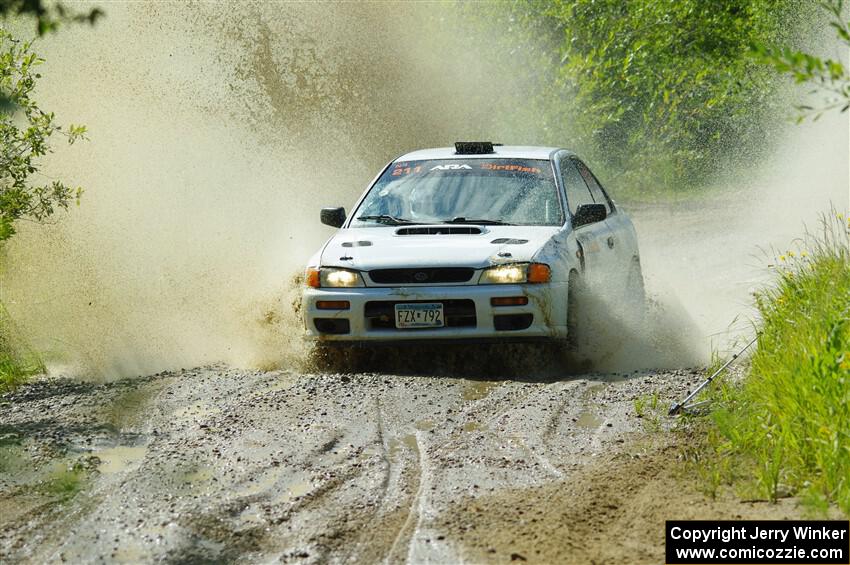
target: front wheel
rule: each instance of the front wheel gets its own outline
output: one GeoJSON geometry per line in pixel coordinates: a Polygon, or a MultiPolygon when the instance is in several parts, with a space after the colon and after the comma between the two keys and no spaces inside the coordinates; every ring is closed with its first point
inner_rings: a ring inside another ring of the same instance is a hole
{"type": "Polygon", "coordinates": [[[645,299],[645,288],[640,261],[636,256],[631,263],[627,282],[626,293],[626,298],[629,300],[635,300],[642,303],[645,299]]]}
{"type": "Polygon", "coordinates": [[[570,350],[576,350],[579,344],[580,328],[580,320],[582,304],[583,284],[579,275],[574,271],[570,273],[568,285],[567,310],[567,343],[570,350]]]}
{"type": "Polygon", "coordinates": [[[639,322],[645,313],[646,307],[646,295],[643,275],[639,258],[635,257],[632,261],[630,266],[624,298],[625,307],[624,311],[627,312],[633,321],[639,322]]]}
{"type": "Polygon", "coordinates": [[[355,370],[369,359],[370,350],[353,345],[335,343],[331,344],[320,342],[313,344],[308,357],[309,366],[313,369],[325,372],[346,372],[355,370]]]}

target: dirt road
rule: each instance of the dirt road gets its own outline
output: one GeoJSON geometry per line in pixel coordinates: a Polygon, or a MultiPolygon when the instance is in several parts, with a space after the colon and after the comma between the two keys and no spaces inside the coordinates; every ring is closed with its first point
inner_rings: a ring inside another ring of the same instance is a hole
{"type": "MultiPolygon", "coordinates": [[[[648,430],[658,424],[649,408],[638,417],[634,403],[650,405],[654,394],[665,400],[682,394],[701,377],[692,371],[480,380],[473,378],[379,374],[306,374],[286,371],[250,372],[215,366],[97,385],[60,379],[43,379],[6,396],[0,406],[0,482],[0,554],[3,561],[199,561],[238,558],[255,562],[391,562],[570,561],[588,553],[575,553],[585,516],[575,514],[586,494],[574,491],[594,476],[658,451],[648,430]]],[[[661,555],[656,540],[648,540],[635,559],[652,559],[661,555]]]]}
{"type": "Polygon", "coordinates": [[[498,379],[368,373],[248,372],[217,365],[99,384],[45,378],[25,386],[0,400],[0,562],[151,562],[412,563],[657,563],[663,560],[663,521],[678,518],[781,518],[801,515],[793,499],[777,505],[739,501],[733,495],[711,499],[700,493],[700,481],[683,475],[689,467],[679,464],[684,434],[666,432],[672,421],[663,416],[669,399],[680,397],[703,377],[701,370],[568,375],[551,368],[540,374],[498,379]]]}

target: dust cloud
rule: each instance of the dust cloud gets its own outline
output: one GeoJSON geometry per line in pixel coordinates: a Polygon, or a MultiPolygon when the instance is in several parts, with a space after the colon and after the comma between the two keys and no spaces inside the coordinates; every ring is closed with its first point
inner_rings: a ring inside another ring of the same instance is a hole
{"type": "MultiPolygon", "coordinates": [[[[81,204],[46,227],[24,224],[4,252],[1,298],[34,348],[44,352],[53,369],[110,378],[218,362],[260,368],[306,360],[296,311],[299,288],[293,278],[332,230],[317,222],[320,206],[350,205],[383,164],[403,152],[420,147],[443,146],[463,137],[532,145],[556,137],[570,147],[570,132],[552,132],[529,103],[544,55],[533,45],[471,31],[463,25],[464,9],[453,4],[167,4],[111,3],[96,28],[70,27],[37,42],[34,49],[47,60],[38,92],[39,102],[63,123],[86,123],[91,141],[55,151],[45,174],[86,188],[81,204]]],[[[649,291],[660,308],[652,326],[628,328],[627,335],[646,336],[658,327],[678,338],[643,351],[639,364],[695,364],[705,359],[712,334],[724,331],[760,275],[750,257],[759,246],[780,245],[799,230],[808,213],[825,209],[829,198],[846,208],[847,166],[846,131],[839,140],[832,122],[793,131],[786,154],[770,165],[740,174],[740,182],[719,200],[634,210],[649,291]]],[[[622,350],[612,366],[635,364],[633,347],[622,350]]]]}

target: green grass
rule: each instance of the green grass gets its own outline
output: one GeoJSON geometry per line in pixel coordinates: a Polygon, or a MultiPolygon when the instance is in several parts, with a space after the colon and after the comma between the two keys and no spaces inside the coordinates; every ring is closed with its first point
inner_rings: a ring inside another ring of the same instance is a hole
{"type": "Polygon", "coordinates": [[[741,492],[754,492],[756,496],[774,500],[785,495],[798,495],[811,506],[822,508],[834,503],[845,513],[850,514],[850,243],[847,220],[840,215],[824,222],[819,237],[808,236],[796,250],[779,255],[775,267],[777,272],[775,285],[757,295],[756,303],[762,318],[761,335],[746,378],[739,386],[726,386],[714,391],[719,406],[712,414],[709,444],[725,469],[722,475],[741,492]]]}
{"type": "Polygon", "coordinates": [[[658,393],[647,394],[642,395],[634,399],[633,404],[637,417],[641,419],[643,426],[646,431],[653,432],[661,430],[661,425],[662,417],[666,411],[662,405],[658,393]]]}
{"type": "Polygon", "coordinates": [[[13,389],[35,375],[44,373],[46,369],[43,362],[39,356],[20,343],[16,336],[16,329],[4,307],[0,303],[0,393],[13,389]]]}
{"type": "Polygon", "coordinates": [[[26,381],[33,376],[44,372],[45,368],[42,362],[37,356],[29,354],[23,355],[18,354],[8,347],[4,340],[0,339],[0,393],[13,389],[26,381]]]}

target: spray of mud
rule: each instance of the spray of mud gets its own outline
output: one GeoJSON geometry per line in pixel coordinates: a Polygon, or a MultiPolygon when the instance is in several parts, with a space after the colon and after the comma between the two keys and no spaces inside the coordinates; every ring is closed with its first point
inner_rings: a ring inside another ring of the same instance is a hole
{"type": "MultiPolygon", "coordinates": [[[[588,355],[596,368],[616,370],[657,367],[669,368],[707,363],[714,354],[726,357],[750,340],[759,322],[752,294],[773,282],[773,271],[779,256],[796,247],[808,229],[815,227],[833,210],[850,211],[850,129],[847,114],[835,112],[798,124],[793,105],[803,103],[815,108],[825,106],[824,96],[807,88],[788,85],[778,96],[786,100],[787,114],[777,117],[778,132],[766,132],[765,139],[781,139],[769,159],[755,161],[747,167],[725,167],[719,162],[712,188],[688,200],[628,207],[639,235],[648,306],[644,315],[635,317],[616,314],[623,309],[602,296],[596,296],[591,331],[597,342],[610,344],[603,348],[589,348],[588,355]]],[[[847,51],[836,38],[823,13],[813,11],[800,23],[802,35],[799,48],[822,57],[847,61],[847,51]]]]}
{"type": "Polygon", "coordinates": [[[725,355],[749,340],[758,321],[752,294],[771,283],[778,256],[795,247],[808,228],[816,227],[823,216],[833,210],[850,210],[850,149],[847,115],[834,113],[817,122],[798,125],[788,123],[783,142],[769,161],[753,165],[751,169],[727,172],[707,198],[685,203],[677,203],[634,209],[633,215],[641,240],[642,256],[648,291],[678,320],[692,322],[681,331],[691,334],[690,343],[697,344],[697,353],[704,358],[713,352],[725,355]]]}
{"type": "MultiPolygon", "coordinates": [[[[68,28],[35,44],[46,60],[38,99],[62,121],[87,124],[92,141],[53,154],[47,174],[86,187],[82,205],[48,226],[24,225],[5,251],[1,298],[31,343],[57,367],[111,378],[220,361],[255,367],[301,362],[308,358],[300,340],[297,272],[331,230],[318,224],[317,209],[324,205],[350,205],[383,163],[412,148],[447,145],[456,139],[494,139],[515,144],[538,144],[554,135],[527,104],[542,60],[532,41],[526,51],[504,50],[502,40],[464,27],[461,9],[450,4],[123,4],[109,4],[106,17],[96,28],[68,28]]],[[[723,329],[747,297],[741,290],[752,282],[738,269],[759,245],[777,244],[772,237],[748,239],[748,234],[798,234],[800,189],[813,210],[824,209],[812,195],[846,191],[847,169],[813,163],[817,175],[788,185],[788,172],[800,154],[790,149],[792,157],[754,177],[778,176],[789,189],[787,215],[775,216],[774,182],[755,183],[765,196],[753,197],[751,176],[719,204],[682,205],[672,211],[635,210],[648,287],[657,309],[639,324],[603,323],[605,331],[629,346],[591,358],[606,368],[696,364],[707,356],[706,336],[723,329]],[[720,311],[732,275],[733,308],[720,311]]],[[[846,133],[834,150],[847,155],[846,133]]],[[[559,132],[560,143],[569,146],[570,132],[559,132]]]]}
{"type": "Polygon", "coordinates": [[[107,16],[93,29],[68,27],[60,34],[37,41],[36,50],[47,59],[39,89],[39,101],[62,121],[87,124],[92,141],[53,154],[46,174],[86,187],[82,205],[49,226],[24,225],[5,251],[2,299],[29,339],[53,364],[105,376],[129,375],[217,361],[257,367],[302,357],[299,323],[291,305],[299,293],[292,277],[331,230],[318,223],[319,206],[351,203],[380,166],[403,150],[486,136],[498,106],[486,99],[496,92],[501,106],[518,106],[523,98],[520,72],[500,73],[481,52],[491,40],[460,33],[452,6],[319,4],[122,4],[110,4],[107,16]]]}

